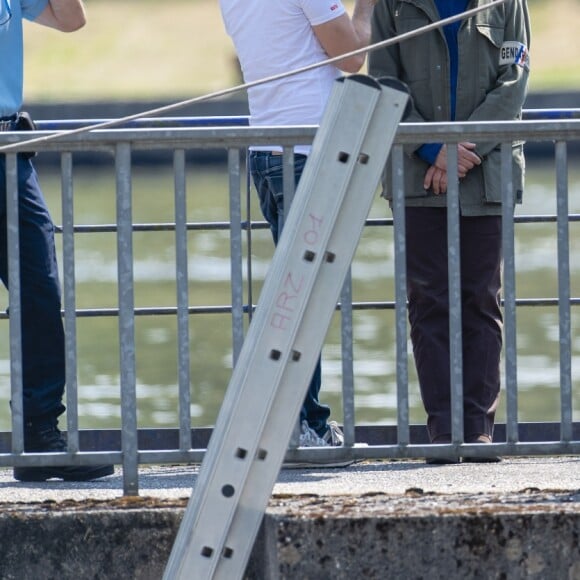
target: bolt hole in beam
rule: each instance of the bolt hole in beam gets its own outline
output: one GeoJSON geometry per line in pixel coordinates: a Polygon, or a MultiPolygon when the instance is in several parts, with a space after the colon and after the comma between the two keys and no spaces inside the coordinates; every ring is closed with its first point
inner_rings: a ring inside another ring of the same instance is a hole
{"type": "Polygon", "coordinates": [[[281,356],[281,352],[278,350],[271,350],[270,355],[270,359],[275,360],[275,361],[280,360],[281,356]]]}
{"type": "Polygon", "coordinates": [[[227,484],[222,487],[222,495],[227,498],[232,498],[235,492],[235,488],[231,484],[227,484]]]}
{"type": "Polygon", "coordinates": [[[296,362],[300,360],[301,356],[301,352],[294,350],[292,352],[292,361],[296,362]]]}
{"type": "Polygon", "coordinates": [[[267,455],[267,451],[264,449],[259,449],[257,453],[257,458],[262,461],[266,459],[267,455]]]}
{"type": "Polygon", "coordinates": [[[247,450],[242,448],[238,448],[236,451],[235,456],[240,459],[245,459],[247,455],[247,450]]]}
{"type": "Polygon", "coordinates": [[[308,250],[304,252],[303,259],[308,262],[313,262],[316,256],[316,253],[310,250],[308,250]]]}
{"type": "Polygon", "coordinates": [[[325,251],[325,261],[328,263],[332,263],[335,261],[336,255],[335,253],[327,251],[326,253],[325,251]]]}
{"type": "Polygon", "coordinates": [[[225,547],[223,551],[223,557],[228,559],[232,558],[234,552],[233,549],[229,548],[230,547],[225,547]]]}
{"type": "Polygon", "coordinates": [[[338,161],[341,163],[347,163],[349,159],[350,155],[348,153],[341,151],[338,155],[338,161]]]}
{"type": "Polygon", "coordinates": [[[369,159],[369,155],[364,153],[361,153],[358,158],[359,165],[360,164],[364,165],[368,164],[369,159]]]}
{"type": "Polygon", "coordinates": [[[213,554],[213,549],[211,548],[212,547],[204,546],[201,551],[201,555],[206,558],[211,558],[213,554]]]}

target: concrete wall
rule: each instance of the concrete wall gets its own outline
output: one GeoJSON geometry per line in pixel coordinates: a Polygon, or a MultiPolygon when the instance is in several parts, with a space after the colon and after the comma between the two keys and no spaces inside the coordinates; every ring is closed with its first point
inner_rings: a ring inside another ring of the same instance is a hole
{"type": "MultiPolygon", "coordinates": [[[[387,579],[496,579],[580,580],[580,492],[552,494],[540,493],[487,496],[441,496],[409,492],[404,496],[385,495],[337,497],[301,496],[272,499],[244,578],[255,580],[308,579],[326,580],[387,579]]],[[[4,507],[0,515],[0,577],[4,580],[98,580],[155,580],[161,578],[184,510],[184,503],[164,506],[162,501],[143,498],[129,498],[112,502],[70,502],[4,507]]]]}
{"type": "Polygon", "coordinates": [[[362,513],[355,517],[302,517],[298,514],[291,518],[268,516],[263,535],[267,548],[259,566],[253,561],[249,569],[251,578],[286,579],[320,578],[338,580],[367,579],[425,579],[436,580],[497,579],[580,580],[580,512],[573,514],[529,510],[524,513],[510,513],[501,509],[476,511],[467,514],[441,513],[416,516],[411,513],[394,517],[362,513]],[[270,571],[265,576],[260,573],[265,570],[270,571]]]}

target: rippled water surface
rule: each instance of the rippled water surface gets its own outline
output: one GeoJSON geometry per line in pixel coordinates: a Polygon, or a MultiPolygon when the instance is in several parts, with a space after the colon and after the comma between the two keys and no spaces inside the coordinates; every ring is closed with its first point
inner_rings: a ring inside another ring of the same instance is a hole
{"type": "MultiPolygon", "coordinates": [[[[558,421],[560,416],[559,323],[557,306],[519,307],[517,314],[519,417],[521,421],[558,421]]],[[[388,310],[360,310],[353,313],[356,404],[356,423],[394,423],[396,418],[394,339],[394,313],[388,310]]],[[[78,350],[79,413],[81,429],[120,426],[119,353],[117,318],[80,317],[77,322],[78,350]]],[[[136,318],[137,391],[140,427],[174,427],[177,423],[177,362],[176,323],[173,316],[141,317],[136,318]]],[[[190,317],[192,418],[193,426],[213,425],[232,371],[231,326],[228,314],[203,314],[190,317]]],[[[113,308],[117,306],[116,236],[111,233],[84,233],[75,237],[77,308],[113,308]]],[[[227,231],[190,231],[188,235],[190,305],[229,305],[230,301],[229,237],[227,231]]],[[[517,298],[546,298],[558,295],[556,224],[550,223],[516,225],[517,298]]],[[[174,234],[170,232],[135,232],[134,237],[135,306],[140,307],[175,306],[174,234]]],[[[393,255],[391,227],[366,227],[353,265],[354,301],[380,301],[393,299],[393,255]]],[[[75,175],[75,224],[107,224],[115,222],[115,202],[113,170],[78,170],[75,175]]],[[[191,169],[188,178],[188,222],[220,222],[228,220],[227,175],[225,168],[191,169]]],[[[174,207],[172,176],[169,171],[136,169],[134,176],[134,223],[172,223],[174,207]]],[[[524,203],[517,214],[555,214],[556,206],[554,169],[549,165],[530,164],[524,203]]],[[[335,316],[323,350],[323,400],[332,406],[334,416],[341,422],[341,401],[340,322],[335,316]]],[[[254,303],[268,268],[273,249],[268,230],[255,230],[251,245],[254,303]]],[[[10,396],[7,321],[0,321],[0,396],[6,404],[0,405],[0,430],[10,429],[8,402],[10,396]]],[[[577,308],[572,309],[572,354],[575,421],[580,420],[580,318],[577,308]]],[[[570,224],[570,264],[572,279],[571,296],[580,296],[580,224],[570,224]]],[[[41,169],[41,178],[55,222],[61,223],[59,177],[47,169],[41,169]]],[[[410,357],[411,422],[425,421],[410,357]]],[[[569,212],[580,213],[580,171],[570,170],[569,212]]],[[[377,199],[370,214],[374,218],[391,217],[385,202],[377,199]]],[[[252,191],[250,209],[252,220],[261,219],[252,191]]],[[[2,292],[0,307],[5,308],[8,297],[2,292]]],[[[502,404],[498,420],[506,417],[502,404]]]]}

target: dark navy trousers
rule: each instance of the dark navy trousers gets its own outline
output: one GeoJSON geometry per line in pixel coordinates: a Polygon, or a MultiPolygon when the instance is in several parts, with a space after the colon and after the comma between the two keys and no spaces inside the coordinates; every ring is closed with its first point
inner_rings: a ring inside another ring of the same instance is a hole
{"type": "MultiPolygon", "coordinates": [[[[24,415],[26,421],[40,422],[52,419],[63,413],[65,409],[62,402],[65,380],[64,330],[61,315],[61,297],[54,239],[54,226],[50,216],[31,161],[19,155],[18,162],[20,266],[21,272],[22,352],[24,415]]],[[[0,155],[0,279],[8,287],[6,191],[5,158],[0,155]]]]}
{"type": "MultiPolygon", "coordinates": [[[[275,244],[277,244],[284,219],[284,204],[282,162],[282,155],[276,155],[266,151],[251,151],[250,156],[250,164],[251,174],[258,193],[262,212],[270,227],[275,244]]],[[[306,420],[311,428],[322,437],[328,428],[327,421],[330,415],[330,407],[319,402],[319,394],[321,386],[321,362],[319,357],[300,415],[300,421],[306,420]]],[[[295,183],[297,186],[307,159],[305,155],[295,154],[295,183]]]]}

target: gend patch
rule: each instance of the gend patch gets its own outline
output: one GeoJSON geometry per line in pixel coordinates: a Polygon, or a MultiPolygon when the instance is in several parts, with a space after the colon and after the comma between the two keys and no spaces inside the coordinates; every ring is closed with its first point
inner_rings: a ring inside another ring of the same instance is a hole
{"type": "Polygon", "coordinates": [[[523,68],[528,72],[530,68],[529,52],[527,46],[522,43],[515,41],[507,41],[502,44],[500,51],[500,55],[499,62],[500,66],[505,66],[514,64],[523,68]]]}

